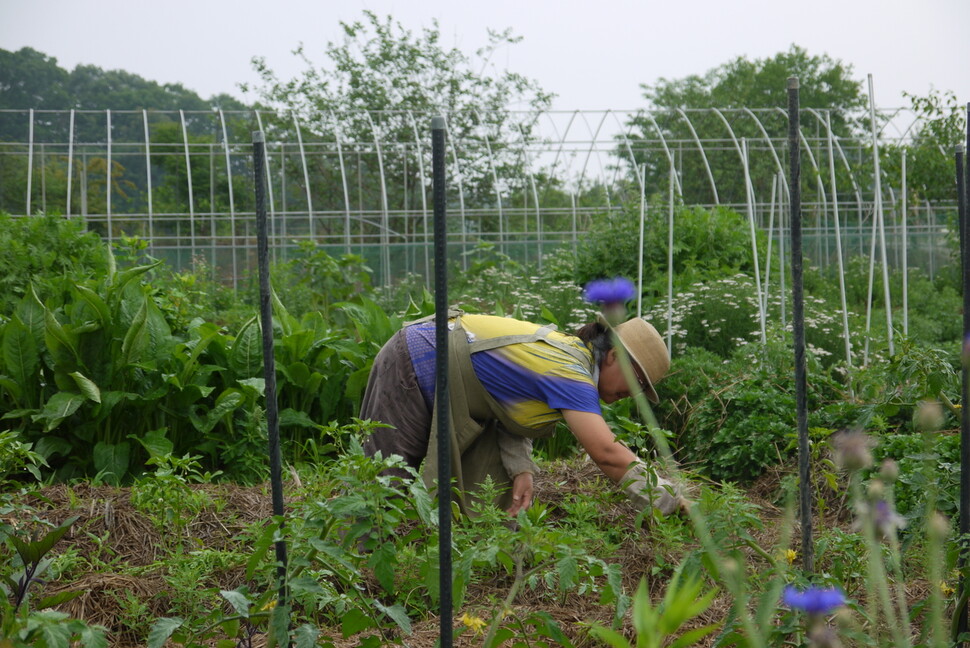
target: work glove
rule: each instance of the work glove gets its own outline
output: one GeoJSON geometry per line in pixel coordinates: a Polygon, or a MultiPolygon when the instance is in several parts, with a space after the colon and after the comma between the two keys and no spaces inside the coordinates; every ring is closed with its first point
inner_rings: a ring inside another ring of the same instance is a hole
{"type": "Polygon", "coordinates": [[[681,485],[654,473],[645,464],[638,462],[632,466],[622,478],[620,482],[626,494],[634,505],[645,511],[649,507],[658,509],[664,516],[679,512],[686,512],[690,505],[681,485]]]}

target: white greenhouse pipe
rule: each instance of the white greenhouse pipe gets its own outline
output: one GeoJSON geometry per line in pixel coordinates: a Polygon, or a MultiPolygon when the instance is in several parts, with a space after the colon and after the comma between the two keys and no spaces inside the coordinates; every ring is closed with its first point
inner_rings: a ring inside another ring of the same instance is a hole
{"type": "Polygon", "coordinates": [[[197,250],[195,228],[194,199],[192,181],[188,133],[184,114],[184,110],[180,109],[179,112],[181,128],[183,136],[183,141],[184,155],[186,166],[186,171],[189,206],[190,246],[192,258],[195,258],[197,250]]]}
{"type": "Polygon", "coordinates": [[[872,133],[876,214],[880,240],[884,288],[884,294],[887,328],[887,337],[888,349],[890,356],[894,354],[892,314],[886,251],[885,230],[881,189],[881,174],[878,145],[878,137],[875,116],[873,85],[872,75],[868,74],[869,96],[869,110],[872,133]]]}
{"type": "Polygon", "coordinates": [[[842,316],[843,334],[847,366],[851,369],[852,365],[851,340],[848,319],[844,263],[841,236],[841,227],[838,200],[833,143],[833,135],[830,123],[830,114],[826,113],[827,140],[829,163],[829,172],[831,187],[833,214],[836,237],[836,249],[842,316]]]}
{"type": "Polygon", "coordinates": [[[69,218],[71,214],[72,182],[73,178],[74,137],[75,127],[75,109],[71,109],[70,113],[69,128],[68,157],[68,165],[66,183],[67,181],[66,192],[66,203],[65,216],[69,218]]]}
{"type": "MultiPolygon", "coordinates": [[[[280,244],[276,234],[276,218],[272,176],[268,146],[265,146],[263,158],[265,167],[266,189],[269,204],[268,225],[268,234],[269,238],[274,244],[269,248],[275,262],[277,258],[277,248],[280,244]]],[[[265,133],[260,113],[257,109],[255,115],[257,122],[259,132],[265,133]]]]}
{"type": "MultiPolygon", "coordinates": [[[[153,191],[151,169],[150,132],[147,110],[143,109],[142,111],[145,148],[146,182],[147,196],[147,214],[149,231],[148,244],[149,254],[153,253],[154,245],[154,224],[153,201],[153,191]]],[[[73,110],[72,112],[72,133],[73,131],[73,110]]]]}

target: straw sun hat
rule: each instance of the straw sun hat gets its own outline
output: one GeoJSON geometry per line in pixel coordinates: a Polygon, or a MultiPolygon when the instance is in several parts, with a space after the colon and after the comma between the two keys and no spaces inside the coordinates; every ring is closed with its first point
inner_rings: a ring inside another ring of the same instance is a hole
{"type": "Polygon", "coordinates": [[[650,401],[654,403],[659,402],[659,398],[654,388],[654,384],[658,383],[666,374],[670,366],[670,359],[667,347],[659,333],[652,325],[642,318],[636,317],[613,327],[628,354],[647,379],[644,392],[650,401]]]}

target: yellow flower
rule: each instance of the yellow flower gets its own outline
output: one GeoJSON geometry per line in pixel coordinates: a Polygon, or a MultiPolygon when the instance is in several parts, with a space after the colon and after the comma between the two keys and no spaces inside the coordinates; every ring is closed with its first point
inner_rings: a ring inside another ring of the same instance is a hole
{"type": "Polygon", "coordinates": [[[792,566],[797,558],[797,552],[792,549],[787,549],[785,552],[785,558],[788,564],[792,566]]]}
{"type": "Polygon", "coordinates": [[[470,615],[465,613],[461,616],[460,620],[464,625],[473,631],[476,635],[481,633],[486,625],[486,621],[479,617],[470,615]]]}
{"type": "Polygon", "coordinates": [[[955,589],[951,586],[945,581],[941,581],[939,584],[941,594],[945,597],[949,597],[955,594],[955,589]]]}
{"type": "Polygon", "coordinates": [[[266,603],[259,611],[269,611],[274,609],[277,605],[278,601],[274,599],[266,603]]]}

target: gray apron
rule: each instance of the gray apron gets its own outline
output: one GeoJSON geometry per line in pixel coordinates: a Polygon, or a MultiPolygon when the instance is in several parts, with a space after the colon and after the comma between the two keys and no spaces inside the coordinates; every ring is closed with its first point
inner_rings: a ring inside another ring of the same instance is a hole
{"type": "MultiPolygon", "coordinates": [[[[455,319],[455,324],[448,336],[449,435],[450,439],[451,472],[456,490],[454,496],[463,512],[469,514],[469,503],[479,500],[475,494],[477,486],[489,476],[499,489],[505,490],[496,505],[503,509],[508,508],[511,502],[511,479],[503,464],[497,435],[507,433],[533,438],[549,437],[554,433],[557,421],[540,428],[528,428],[517,423],[483,386],[474,371],[470,354],[513,344],[543,341],[568,353],[592,372],[592,356],[581,352],[574,347],[547,337],[555,329],[550,326],[541,327],[534,334],[501,336],[469,342],[465,331],[461,325],[461,312],[449,312],[449,317],[455,319]]],[[[433,489],[438,475],[437,427],[438,411],[437,405],[434,410],[427,454],[422,476],[429,489],[433,489]]]]}

